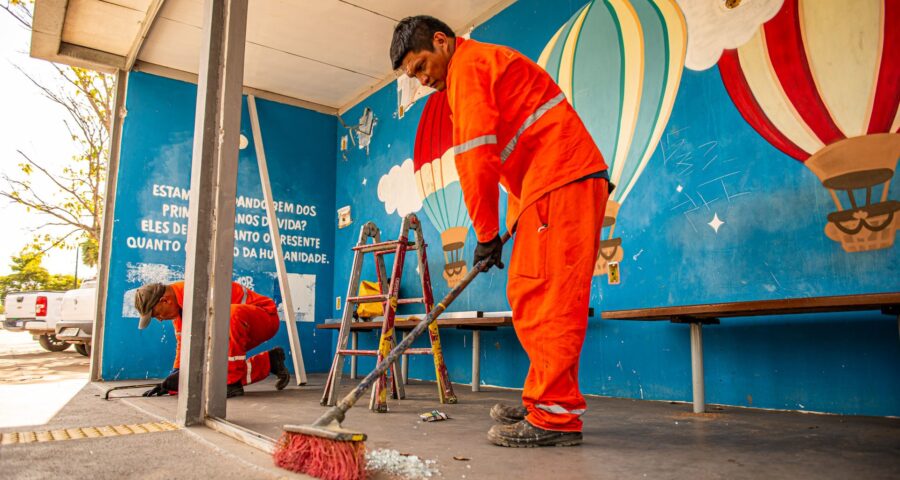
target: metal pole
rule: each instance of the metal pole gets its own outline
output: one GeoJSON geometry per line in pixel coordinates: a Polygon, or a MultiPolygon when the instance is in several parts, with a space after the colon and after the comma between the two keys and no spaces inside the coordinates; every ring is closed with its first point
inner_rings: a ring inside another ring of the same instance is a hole
{"type": "Polygon", "coordinates": [[[76,259],[75,266],[74,279],[74,283],[73,288],[78,288],[78,277],[79,255],[79,247],[80,246],[76,245],[76,259]]]}
{"type": "Polygon", "coordinates": [[[692,380],[693,384],[693,413],[705,413],[705,408],[704,374],[703,365],[702,334],[702,324],[698,322],[694,322],[690,323],[691,341],[692,380]]]}
{"type": "Polygon", "coordinates": [[[472,349],[472,392],[480,392],[480,330],[473,330],[472,349]]]}
{"type": "MultiPolygon", "coordinates": [[[[409,355],[405,354],[401,357],[401,378],[404,385],[408,384],[409,374],[408,375],[409,369],[409,355]]],[[[401,333],[399,338],[402,341],[406,334],[401,333]]]]}
{"type": "Polygon", "coordinates": [[[204,4],[204,23],[198,81],[186,255],[180,385],[175,422],[184,426],[201,424],[207,415],[224,417],[227,362],[228,328],[230,312],[236,182],[247,9],[247,0],[207,0],[204,4]]]}
{"type": "MultiPolygon", "coordinates": [[[[350,371],[350,379],[357,379],[357,358],[356,354],[351,356],[350,371]]],[[[358,350],[358,332],[354,331],[351,334],[351,346],[353,350],[358,350]]]]}
{"type": "Polygon", "coordinates": [[[90,381],[100,381],[102,372],[103,340],[104,335],[110,261],[115,212],[117,181],[121,146],[122,126],[125,115],[125,102],[128,75],[126,71],[118,70],[116,74],[116,86],[110,142],[109,158],[103,212],[103,216],[99,247],[95,315],[92,331],[92,337],[90,363],[90,381]]]}
{"type": "Polygon", "coordinates": [[[276,271],[278,276],[283,305],[285,320],[289,338],[295,373],[298,385],[303,385],[307,383],[307,377],[305,369],[296,321],[296,313],[294,309],[283,253],[279,228],[275,211],[273,194],[267,168],[267,162],[254,95],[249,95],[247,101],[258,166],[269,224],[270,233],[275,260],[276,271]]]}

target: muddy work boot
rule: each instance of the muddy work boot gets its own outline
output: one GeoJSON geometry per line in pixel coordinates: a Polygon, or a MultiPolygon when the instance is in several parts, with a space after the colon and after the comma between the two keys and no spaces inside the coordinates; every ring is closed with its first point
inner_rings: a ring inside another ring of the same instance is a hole
{"type": "Polygon", "coordinates": [[[285,353],[281,347],[276,347],[269,351],[270,371],[273,374],[277,377],[276,388],[278,390],[283,390],[288,384],[290,380],[290,374],[285,365],[285,353]]]}
{"type": "Polygon", "coordinates": [[[496,403],[490,411],[491,418],[497,422],[503,424],[512,424],[524,420],[528,412],[526,407],[522,405],[515,406],[501,403],[496,403]]]}
{"type": "Polygon", "coordinates": [[[573,446],[582,444],[582,432],[567,432],[546,430],[533,426],[528,421],[524,420],[513,424],[492,426],[487,435],[489,441],[496,445],[517,448],[526,448],[548,446],[573,446]]]}
{"type": "Polygon", "coordinates": [[[241,382],[235,382],[227,385],[226,396],[228,398],[239,396],[244,396],[244,391],[241,382]]]}

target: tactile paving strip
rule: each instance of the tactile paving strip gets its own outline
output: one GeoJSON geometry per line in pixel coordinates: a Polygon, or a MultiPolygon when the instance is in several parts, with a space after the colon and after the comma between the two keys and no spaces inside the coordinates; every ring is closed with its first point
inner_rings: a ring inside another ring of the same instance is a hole
{"type": "Polygon", "coordinates": [[[85,427],[62,429],[46,431],[16,432],[0,434],[0,445],[4,445],[45,442],[91,438],[96,438],[160,432],[177,430],[179,427],[169,422],[149,422],[149,423],[91,427],[85,427]]]}

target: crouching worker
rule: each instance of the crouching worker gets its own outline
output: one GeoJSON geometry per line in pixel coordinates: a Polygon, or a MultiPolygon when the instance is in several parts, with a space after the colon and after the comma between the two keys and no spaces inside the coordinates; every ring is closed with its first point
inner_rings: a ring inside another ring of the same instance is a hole
{"type": "MultiPolygon", "coordinates": [[[[244,287],[238,283],[232,282],[231,306],[229,324],[229,337],[227,385],[227,398],[243,395],[243,386],[263,380],[271,373],[277,377],[276,390],[283,390],[289,382],[290,375],[285,365],[285,354],[282,348],[277,347],[248,358],[247,352],[273,337],[278,332],[279,324],[275,301],[244,287]]],[[[145,392],[143,396],[160,396],[168,394],[176,394],[178,389],[181,345],[182,313],[185,285],[183,281],[167,285],[156,283],[145,285],[138,289],[135,296],[135,306],[140,314],[139,329],[147,328],[152,316],[161,321],[173,320],[177,343],[173,372],[161,383],[152,389],[145,392]]]]}

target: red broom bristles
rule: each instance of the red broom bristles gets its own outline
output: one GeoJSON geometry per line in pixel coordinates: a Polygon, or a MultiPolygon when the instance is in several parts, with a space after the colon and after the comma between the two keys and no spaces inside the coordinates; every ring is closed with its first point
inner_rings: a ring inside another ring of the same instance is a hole
{"type": "Polygon", "coordinates": [[[366,479],[365,446],[364,441],[339,441],[291,432],[285,432],[278,442],[274,455],[275,464],[279,467],[325,480],[362,480],[366,479]]]}

